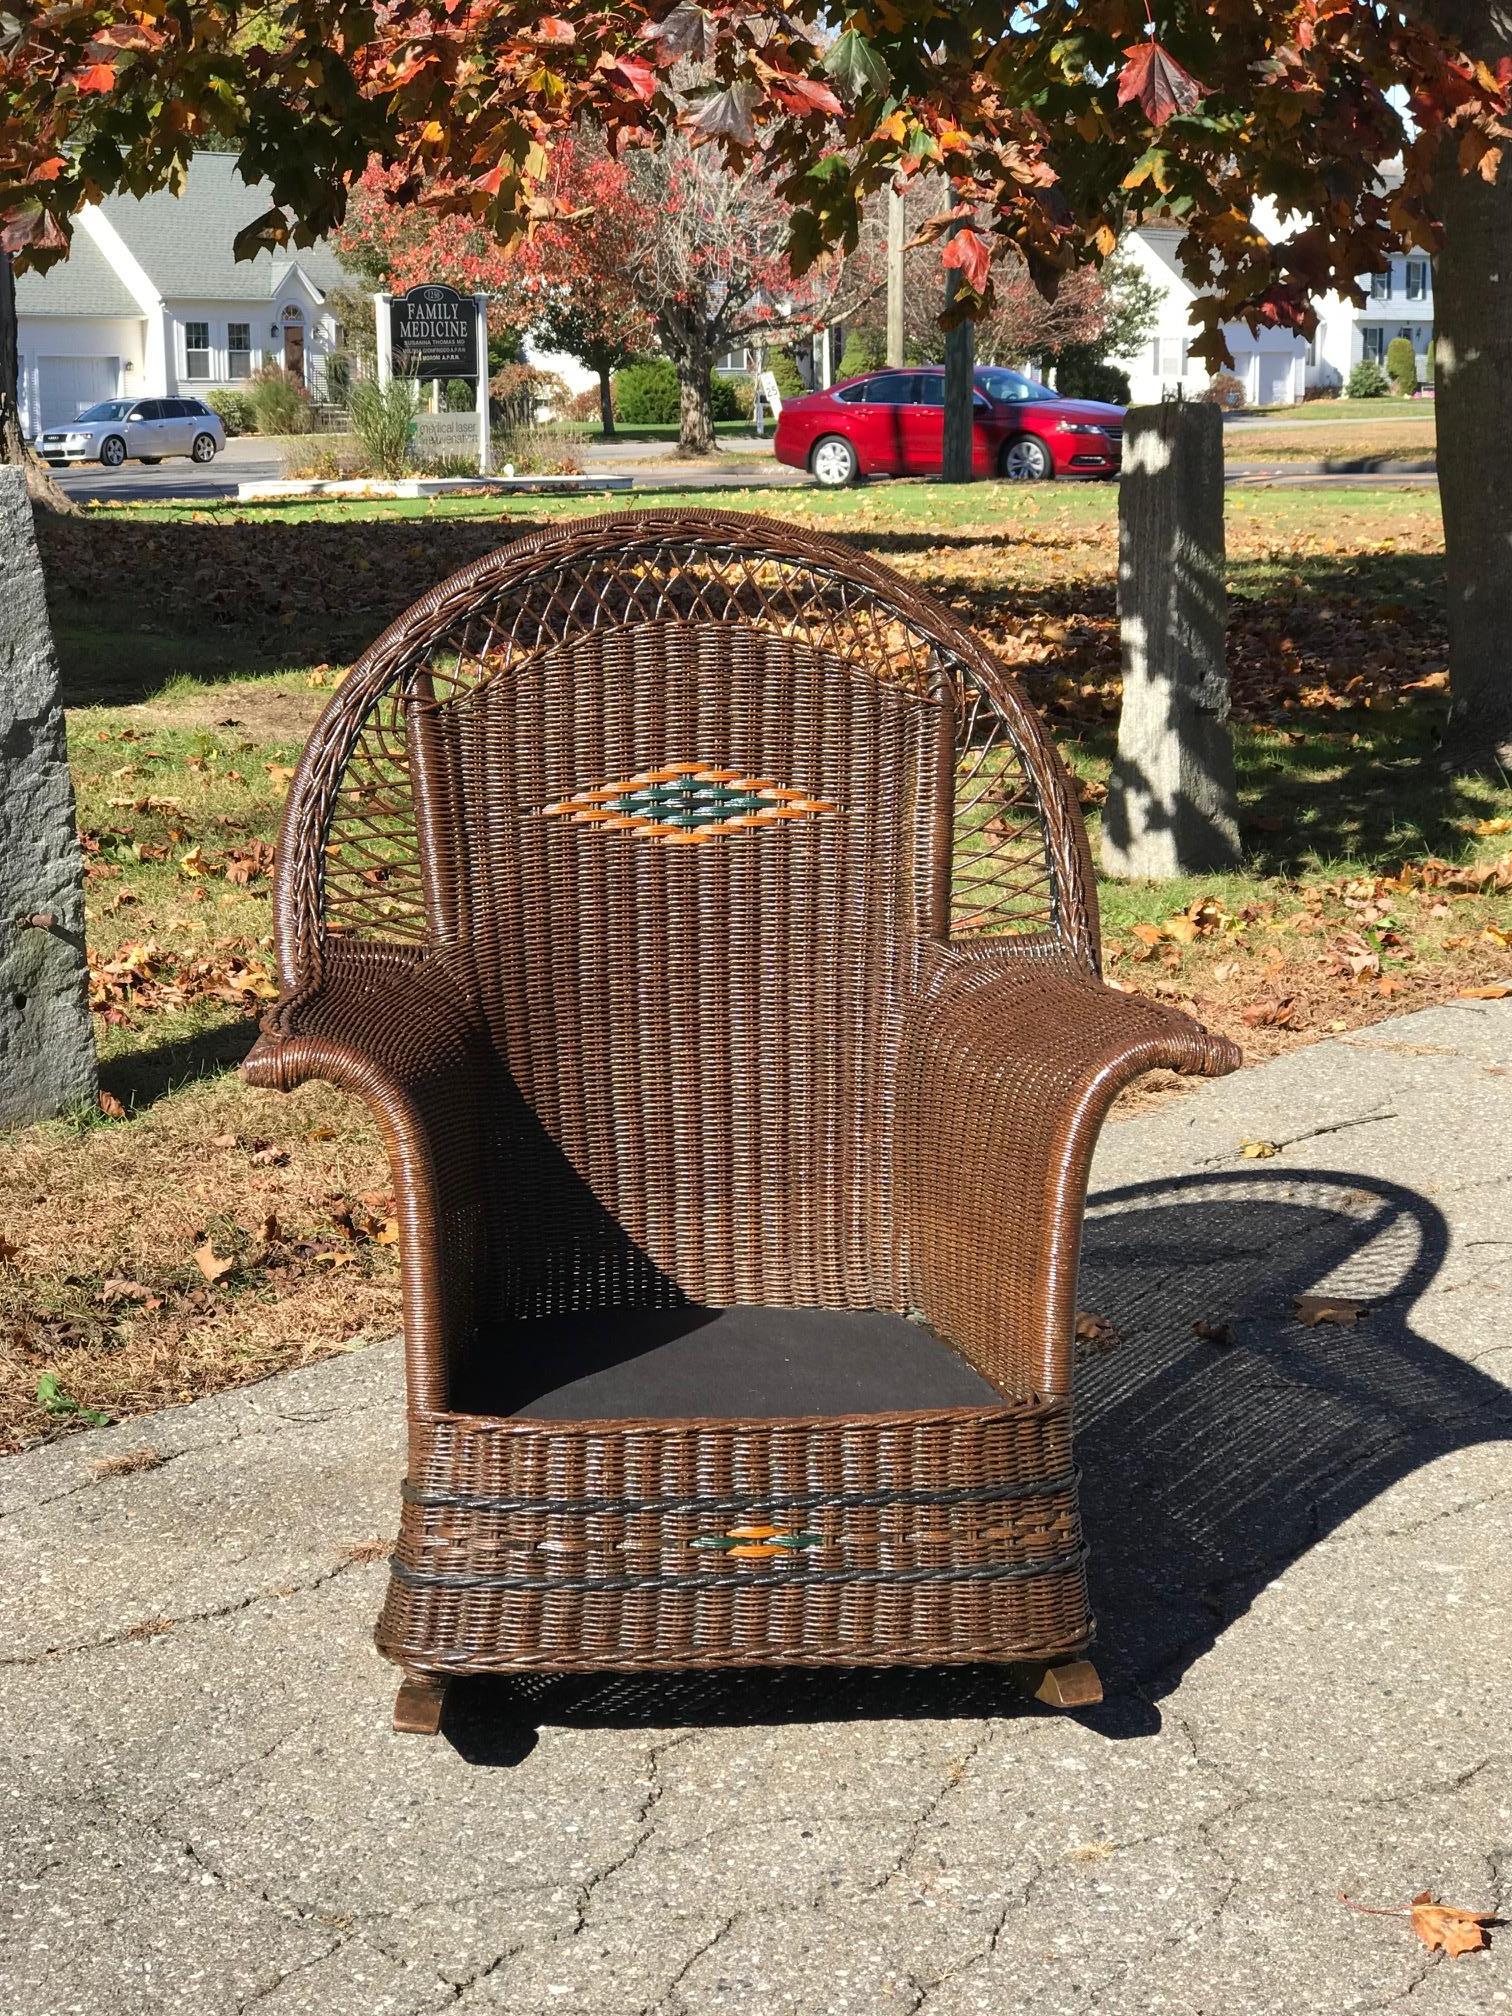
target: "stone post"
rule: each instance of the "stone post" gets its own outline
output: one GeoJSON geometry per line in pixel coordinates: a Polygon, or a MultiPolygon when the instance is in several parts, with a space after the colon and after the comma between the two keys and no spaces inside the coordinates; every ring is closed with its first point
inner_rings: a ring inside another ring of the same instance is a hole
{"type": "Polygon", "coordinates": [[[82,868],[59,685],[31,507],[22,468],[0,465],[0,1127],[50,1117],[97,1095],[96,1062],[87,993],[82,868]]]}
{"type": "Polygon", "coordinates": [[[1121,878],[1160,878],[1233,869],[1240,859],[1225,642],[1223,423],[1217,406],[1177,402],[1132,409],[1126,414],[1120,499],[1119,605],[1123,682],[1118,742],[1102,824],[1103,871],[1121,878]]]}

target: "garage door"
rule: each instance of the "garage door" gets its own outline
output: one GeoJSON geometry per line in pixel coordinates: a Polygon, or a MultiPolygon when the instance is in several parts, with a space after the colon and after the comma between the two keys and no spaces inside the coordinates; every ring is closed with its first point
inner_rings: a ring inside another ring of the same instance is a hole
{"type": "Polygon", "coordinates": [[[1262,353],[1257,356],[1259,390],[1257,403],[1266,406],[1289,403],[1293,400],[1293,358],[1287,354],[1262,353]]]}
{"type": "Polygon", "coordinates": [[[116,395],[119,382],[119,359],[111,357],[42,357],[38,359],[40,417],[42,427],[54,427],[72,420],[83,407],[116,395]]]}

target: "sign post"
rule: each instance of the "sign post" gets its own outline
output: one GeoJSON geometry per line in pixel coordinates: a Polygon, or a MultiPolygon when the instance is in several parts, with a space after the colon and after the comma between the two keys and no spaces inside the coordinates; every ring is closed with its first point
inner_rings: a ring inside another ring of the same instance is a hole
{"type": "Polygon", "coordinates": [[[488,474],[492,465],[488,383],[487,301],[484,295],[465,296],[449,286],[428,282],[401,295],[375,294],[378,383],[386,386],[396,371],[415,379],[466,379],[474,382],[479,474],[488,474]]]}

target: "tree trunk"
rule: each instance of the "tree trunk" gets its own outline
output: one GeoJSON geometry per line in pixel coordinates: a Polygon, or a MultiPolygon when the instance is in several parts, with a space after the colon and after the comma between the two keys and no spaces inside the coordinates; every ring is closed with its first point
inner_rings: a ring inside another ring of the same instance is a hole
{"type": "Polygon", "coordinates": [[[600,399],[601,425],[603,436],[607,439],[615,437],[615,426],[610,367],[600,365],[598,372],[600,399]]]}
{"type": "MultiPolygon", "coordinates": [[[[963,483],[973,480],[974,323],[964,320],[948,331],[945,344],[942,479],[948,482],[963,483]]],[[[948,311],[959,289],[959,271],[953,267],[946,270],[945,304],[948,311]]]]}
{"type": "Polygon", "coordinates": [[[680,395],[679,453],[691,456],[705,456],[715,451],[716,444],[712,413],[710,378],[713,360],[712,350],[706,345],[695,343],[676,358],[680,395]]]}
{"type": "MultiPolygon", "coordinates": [[[[1435,267],[1435,414],[1449,605],[1451,704],[1447,747],[1458,768],[1512,767],[1512,490],[1506,474],[1512,455],[1512,156],[1505,152],[1492,182],[1459,167],[1457,133],[1442,145],[1433,196],[1444,238],[1435,267]]],[[[1512,54],[1512,6],[1496,0],[1412,0],[1403,11],[1428,23],[1471,57],[1493,66],[1512,54]]]]}
{"type": "Polygon", "coordinates": [[[10,256],[0,251],[0,464],[22,467],[25,472],[28,492],[34,504],[63,514],[73,513],[76,509],[41,462],[28,450],[22,433],[19,410],[18,327],[14,279],[10,256]]]}

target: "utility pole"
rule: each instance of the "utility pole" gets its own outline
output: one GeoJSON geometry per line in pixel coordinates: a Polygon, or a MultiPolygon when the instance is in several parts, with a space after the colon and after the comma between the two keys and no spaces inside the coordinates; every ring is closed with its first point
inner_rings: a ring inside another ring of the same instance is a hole
{"type": "Polygon", "coordinates": [[[890,187],[888,196],[887,257],[886,363],[893,368],[904,363],[904,327],[903,304],[905,219],[903,194],[897,187],[890,187]]]}

